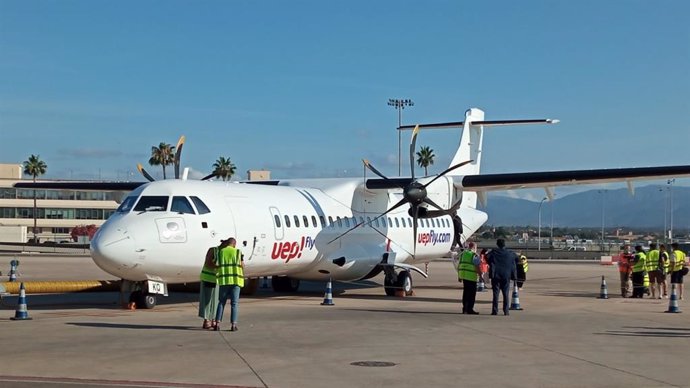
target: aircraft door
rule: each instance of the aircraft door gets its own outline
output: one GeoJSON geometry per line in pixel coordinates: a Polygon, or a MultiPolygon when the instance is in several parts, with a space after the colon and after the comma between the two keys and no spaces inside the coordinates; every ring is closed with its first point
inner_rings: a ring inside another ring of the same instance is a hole
{"type": "Polygon", "coordinates": [[[274,231],[274,235],[276,240],[282,240],[284,236],[283,221],[282,217],[279,210],[275,207],[269,207],[270,212],[273,220],[274,231]]]}

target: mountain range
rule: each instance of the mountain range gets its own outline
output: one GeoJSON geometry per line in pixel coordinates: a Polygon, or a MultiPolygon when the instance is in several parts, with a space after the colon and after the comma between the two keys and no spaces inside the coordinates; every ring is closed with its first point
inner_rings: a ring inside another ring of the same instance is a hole
{"type": "MultiPolygon", "coordinates": [[[[591,190],[568,195],[562,198],[555,198],[552,202],[544,201],[541,210],[541,227],[551,226],[552,214],[553,213],[553,227],[602,227],[602,221],[606,228],[618,227],[637,228],[656,228],[663,230],[665,225],[671,226],[669,209],[672,203],[673,227],[678,230],[690,228],[690,187],[674,186],[670,192],[665,184],[636,187],[632,196],[627,188],[600,190],[591,190]]],[[[489,217],[488,225],[501,226],[537,226],[539,221],[539,202],[513,198],[493,194],[488,197],[487,206],[480,209],[488,213],[489,217]]]]}

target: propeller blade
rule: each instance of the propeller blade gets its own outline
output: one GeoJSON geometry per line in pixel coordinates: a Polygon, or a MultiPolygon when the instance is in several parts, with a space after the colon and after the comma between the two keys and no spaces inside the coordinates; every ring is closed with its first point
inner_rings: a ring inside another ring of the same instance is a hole
{"type": "MultiPolygon", "coordinates": [[[[375,220],[384,216],[390,212],[403,205],[408,202],[407,201],[407,200],[403,198],[397,203],[385,212],[370,221],[371,223],[375,220]]],[[[356,225],[345,232],[339,235],[327,243],[329,244],[339,239],[353,230],[360,226],[364,223],[367,223],[365,222],[356,225]]]]}
{"type": "Polygon", "coordinates": [[[144,170],[143,166],[139,163],[138,162],[137,167],[138,171],[148,180],[151,182],[155,181],[155,179],[144,170]]]}
{"type": "Polygon", "coordinates": [[[202,181],[210,179],[216,176],[216,173],[212,173],[206,176],[201,179],[202,181]]]}
{"type": "Polygon", "coordinates": [[[470,160],[467,160],[469,161],[462,162],[458,164],[452,166],[442,172],[435,177],[424,185],[425,189],[428,186],[440,177],[444,175],[453,170],[463,166],[474,161],[470,160]]]}
{"type": "Polygon", "coordinates": [[[372,171],[375,174],[384,179],[388,180],[390,178],[388,178],[377,170],[373,165],[371,165],[369,161],[365,159],[362,159],[363,162],[365,167],[372,171]]]}
{"type": "Polygon", "coordinates": [[[179,179],[180,177],[180,161],[182,149],[185,141],[185,137],[183,134],[179,139],[176,147],[176,151],[174,159],[174,167],[175,179],[179,179]]]}
{"type": "Polygon", "coordinates": [[[433,201],[427,197],[425,197],[422,201],[432,206],[441,211],[442,211],[446,210],[442,208],[433,201]]]}
{"type": "Polygon", "coordinates": [[[415,176],[414,171],[414,158],[416,146],[416,140],[419,130],[419,125],[416,125],[413,131],[410,147],[410,154],[411,176],[413,181],[415,176]]]}

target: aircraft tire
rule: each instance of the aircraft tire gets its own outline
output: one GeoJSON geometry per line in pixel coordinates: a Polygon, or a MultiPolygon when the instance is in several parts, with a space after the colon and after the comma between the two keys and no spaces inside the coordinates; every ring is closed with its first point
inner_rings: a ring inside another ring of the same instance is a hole
{"type": "Polygon", "coordinates": [[[403,289],[405,295],[410,296],[413,292],[413,286],[412,279],[411,275],[409,271],[402,271],[398,274],[397,285],[398,287],[403,289]]]}
{"type": "Polygon", "coordinates": [[[142,292],[140,299],[137,303],[137,307],[142,308],[148,309],[152,309],[156,306],[157,302],[157,298],[155,294],[143,294],[142,292]]]}
{"type": "Polygon", "coordinates": [[[259,282],[260,278],[248,278],[250,279],[245,279],[245,283],[244,287],[241,288],[241,295],[248,296],[255,295],[258,289],[259,282]]]}

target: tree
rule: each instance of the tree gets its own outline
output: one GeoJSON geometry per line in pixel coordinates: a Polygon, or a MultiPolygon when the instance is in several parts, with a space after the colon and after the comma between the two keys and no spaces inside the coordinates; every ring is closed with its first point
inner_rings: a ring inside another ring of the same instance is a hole
{"type": "Polygon", "coordinates": [[[425,176],[428,176],[428,166],[433,165],[435,156],[432,149],[431,150],[428,146],[420,147],[420,151],[416,152],[417,158],[417,162],[419,166],[424,168],[425,176]]]}
{"type": "Polygon", "coordinates": [[[152,145],[151,152],[151,156],[149,160],[149,164],[153,166],[162,166],[163,172],[163,179],[166,179],[166,166],[174,163],[175,150],[175,146],[162,142],[161,142],[158,147],[152,145]]]}
{"type": "MultiPolygon", "coordinates": [[[[39,155],[34,155],[32,154],[29,159],[23,162],[24,174],[31,175],[35,184],[36,178],[46,173],[47,169],[47,166],[45,162],[41,160],[39,155]]],[[[33,232],[33,241],[37,243],[37,207],[36,190],[33,190],[33,217],[34,221],[33,232]]]]}
{"type": "Polygon", "coordinates": [[[71,232],[71,237],[73,241],[78,242],[80,236],[88,236],[90,241],[92,239],[98,229],[98,228],[94,223],[89,225],[79,225],[73,228],[71,232]]]}
{"type": "Polygon", "coordinates": [[[230,158],[226,158],[221,156],[217,160],[213,165],[213,173],[224,181],[228,180],[235,174],[236,170],[236,166],[231,162],[230,158]]]}

